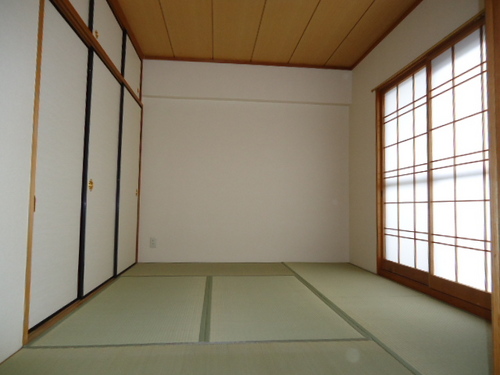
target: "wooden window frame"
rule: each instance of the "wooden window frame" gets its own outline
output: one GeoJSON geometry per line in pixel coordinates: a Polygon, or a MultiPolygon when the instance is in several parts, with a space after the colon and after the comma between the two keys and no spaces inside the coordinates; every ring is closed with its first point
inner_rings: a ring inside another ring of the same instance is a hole
{"type": "MultiPolygon", "coordinates": [[[[377,254],[377,270],[378,274],[422,292],[487,319],[491,319],[491,294],[474,288],[438,277],[432,274],[431,267],[428,272],[390,261],[384,258],[384,179],[383,175],[384,167],[383,125],[384,121],[384,94],[422,69],[428,67],[432,60],[476,30],[485,26],[485,17],[483,13],[471,20],[448,37],[423,55],[410,65],[376,88],[377,126],[377,231],[378,235],[377,254]]],[[[427,106],[431,105],[430,93],[431,88],[427,87],[427,106]]],[[[431,178],[432,169],[428,169],[429,182],[431,178]]],[[[429,205],[433,204],[430,196],[428,197],[429,205]]],[[[429,235],[429,245],[432,242],[429,235]]],[[[429,220],[431,210],[429,206],[429,220]]],[[[426,74],[430,74],[429,69],[426,74]]]]}

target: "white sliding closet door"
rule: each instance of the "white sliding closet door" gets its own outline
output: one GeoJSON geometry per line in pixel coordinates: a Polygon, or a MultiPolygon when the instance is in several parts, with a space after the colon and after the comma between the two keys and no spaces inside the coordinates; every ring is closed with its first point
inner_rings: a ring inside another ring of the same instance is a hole
{"type": "Polygon", "coordinates": [[[77,292],[82,178],[86,93],[87,62],[88,50],[55,9],[50,2],[46,2],[45,12],[40,103],[38,145],[36,179],[36,208],[34,220],[32,258],[31,292],[29,326],[31,328],[77,298],[77,292]]]}
{"type": "Polygon", "coordinates": [[[130,266],[135,262],[136,257],[137,220],[139,173],[140,139],[141,115],[141,108],[126,90],[124,98],[123,128],[122,137],[121,164],[119,220],[118,245],[118,254],[117,273],[121,272],[130,266]]]}
{"type": "Polygon", "coordinates": [[[118,141],[120,102],[120,85],[99,58],[95,56],[94,60],[91,107],[88,168],[88,183],[92,180],[93,186],[92,190],[87,186],[86,224],[85,245],[84,282],[84,294],[88,293],[113,276],[114,270],[114,235],[116,200],[116,188],[118,141]]]}
{"type": "Polygon", "coordinates": [[[106,0],[94,0],[94,35],[113,62],[118,70],[121,70],[122,48],[122,44],[123,32],[106,0]]]}

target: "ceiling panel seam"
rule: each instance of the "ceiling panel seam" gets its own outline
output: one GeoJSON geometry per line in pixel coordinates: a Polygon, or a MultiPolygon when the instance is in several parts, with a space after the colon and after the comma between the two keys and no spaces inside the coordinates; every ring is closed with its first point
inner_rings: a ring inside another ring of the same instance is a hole
{"type": "Polygon", "coordinates": [[[169,32],[167,21],[165,16],[165,12],[162,6],[161,0],[158,0],[158,4],[159,4],[161,10],[162,16],[167,34],[168,40],[171,47],[173,57],[175,58],[176,56],[175,52],[170,36],[170,30],[169,32]]]}
{"type": "Polygon", "coordinates": [[[287,62],[289,65],[300,43],[314,16],[322,0],[319,0],[313,12],[312,13],[310,18],[301,35],[292,53],[287,62]]]}
{"type": "Polygon", "coordinates": [[[254,44],[251,56],[250,61],[254,61],[254,55],[256,47],[260,32],[261,28],[262,22],[267,5],[267,0],[265,0],[260,19],[258,29],[256,35],[254,44]]]}
{"type": "Polygon", "coordinates": [[[363,13],[361,16],[342,40],[325,62],[322,66],[326,66],[330,60],[334,56],[337,51],[343,44],[351,34],[353,31],[365,16],[366,14],[371,8],[374,4],[376,0],[373,0],[371,3],[363,13]]]}

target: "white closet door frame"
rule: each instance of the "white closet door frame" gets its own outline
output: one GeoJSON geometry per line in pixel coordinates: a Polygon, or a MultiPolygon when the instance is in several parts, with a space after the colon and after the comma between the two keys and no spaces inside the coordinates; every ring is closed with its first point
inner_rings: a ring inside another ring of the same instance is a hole
{"type": "Polygon", "coordinates": [[[141,129],[142,109],[128,91],[124,90],[122,126],[121,153],[120,182],[117,248],[117,275],[135,263],[136,259],[138,207],[139,174],[141,129]]]}
{"type": "Polygon", "coordinates": [[[115,246],[115,228],[117,173],[118,143],[120,104],[121,89],[119,83],[100,59],[94,55],[89,134],[87,178],[87,186],[92,179],[93,189],[87,188],[86,200],[85,231],[83,250],[84,254],[83,277],[82,291],[84,296],[114,276],[115,246]]]}
{"type": "Polygon", "coordinates": [[[30,329],[76,299],[77,293],[80,234],[81,195],[85,118],[88,49],[51,4],[47,1],[45,11],[43,51],[41,69],[41,81],[36,182],[36,210],[34,214],[30,308],[29,323],[30,329]]]}

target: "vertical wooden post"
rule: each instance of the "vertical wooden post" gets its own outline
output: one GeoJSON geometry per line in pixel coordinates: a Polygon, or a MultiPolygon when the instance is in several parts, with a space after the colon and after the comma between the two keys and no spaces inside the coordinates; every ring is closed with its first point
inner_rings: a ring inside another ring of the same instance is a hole
{"type": "Polygon", "coordinates": [[[38,38],[36,69],[34,92],[34,103],[33,122],[32,145],[31,172],[30,200],[28,222],[27,262],[26,269],[25,302],[23,344],[28,343],[28,338],[31,292],[32,251],[33,243],[33,233],[34,217],[36,206],[36,199],[35,195],[36,189],[37,149],[40,99],[41,69],[44,20],[45,0],[40,0],[39,13],[38,38]]]}
{"type": "Polygon", "coordinates": [[[493,346],[494,370],[494,374],[500,374],[500,258],[499,249],[500,225],[499,221],[500,203],[499,195],[500,159],[500,129],[497,128],[500,124],[500,3],[496,0],[486,0],[486,15],[488,63],[489,119],[490,140],[491,156],[491,166],[490,170],[491,176],[492,218],[492,239],[493,243],[492,252],[492,263],[493,281],[492,304],[493,346]]]}

